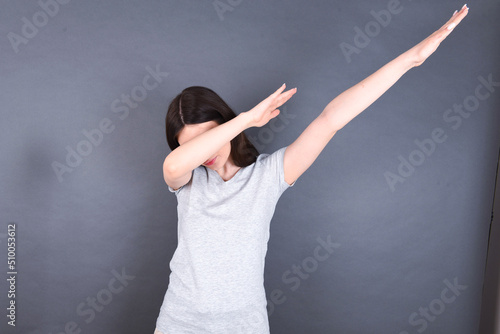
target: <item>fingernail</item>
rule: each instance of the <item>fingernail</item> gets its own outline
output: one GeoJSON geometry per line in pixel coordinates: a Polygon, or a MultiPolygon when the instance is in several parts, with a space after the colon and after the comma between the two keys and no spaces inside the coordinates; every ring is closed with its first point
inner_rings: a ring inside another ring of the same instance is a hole
{"type": "Polygon", "coordinates": [[[464,7],[463,5],[462,9],[467,7],[467,4],[464,4],[464,7]]]}
{"type": "Polygon", "coordinates": [[[452,24],[448,25],[447,30],[449,30],[453,29],[456,25],[455,23],[450,23],[452,24]]]}
{"type": "Polygon", "coordinates": [[[455,10],[455,13],[454,11],[453,16],[459,11],[455,10]]]}

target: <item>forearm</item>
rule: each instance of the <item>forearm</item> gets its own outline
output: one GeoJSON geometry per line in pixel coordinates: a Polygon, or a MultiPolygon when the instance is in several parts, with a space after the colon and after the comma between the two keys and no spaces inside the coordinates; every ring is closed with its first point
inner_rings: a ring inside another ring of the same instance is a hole
{"type": "Polygon", "coordinates": [[[244,112],[238,115],[234,118],[226,122],[208,130],[195,137],[172,151],[166,158],[164,162],[164,170],[168,171],[173,178],[178,177],[188,172],[193,170],[199,166],[221,149],[225,144],[229,142],[240,133],[250,126],[248,114],[244,112]]]}
{"type": "Polygon", "coordinates": [[[380,97],[384,93],[403,75],[414,66],[414,63],[408,51],[407,51],[391,61],[369,76],[357,84],[353,86],[339,95],[326,106],[323,112],[327,118],[331,123],[332,129],[339,130],[343,127],[380,97]]]}

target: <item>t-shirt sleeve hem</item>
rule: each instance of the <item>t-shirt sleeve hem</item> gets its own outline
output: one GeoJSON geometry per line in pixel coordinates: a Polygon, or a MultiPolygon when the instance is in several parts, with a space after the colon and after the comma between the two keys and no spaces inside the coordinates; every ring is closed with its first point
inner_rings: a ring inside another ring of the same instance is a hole
{"type": "Polygon", "coordinates": [[[176,194],[185,186],[178,187],[180,188],[174,190],[171,186],[167,184],[168,188],[169,191],[176,194]]]}
{"type": "Polygon", "coordinates": [[[297,181],[296,179],[292,184],[288,184],[285,180],[284,169],[284,155],[286,148],[286,146],[278,150],[278,166],[280,185],[280,195],[287,189],[294,186],[297,181]]]}
{"type": "Polygon", "coordinates": [[[195,174],[198,170],[198,168],[201,168],[201,166],[192,171],[190,180],[185,184],[181,186],[177,189],[172,188],[171,186],[167,184],[168,188],[169,191],[178,195],[183,189],[188,187],[189,188],[195,174]]]}

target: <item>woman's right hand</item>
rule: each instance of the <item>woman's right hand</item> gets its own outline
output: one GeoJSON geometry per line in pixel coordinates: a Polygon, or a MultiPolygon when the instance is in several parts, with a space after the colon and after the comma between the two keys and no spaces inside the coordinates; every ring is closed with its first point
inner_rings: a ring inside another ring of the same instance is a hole
{"type": "Polygon", "coordinates": [[[286,86],[284,83],[280,88],[256,106],[247,112],[248,116],[250,120],[249,127],[260,127],[268,123],[270,119],[271,119],[279,115],[280,112],[277,108],[281,106],[293,96],[297,90],[297,88],[294,88],[282,93],[286,86]]]}

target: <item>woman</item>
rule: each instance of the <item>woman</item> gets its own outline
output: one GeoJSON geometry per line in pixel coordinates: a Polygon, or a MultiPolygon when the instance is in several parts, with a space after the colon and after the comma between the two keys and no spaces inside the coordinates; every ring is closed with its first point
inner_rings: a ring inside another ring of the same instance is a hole
{"type": "Polygon", "coordinates": [[[169,190],[175,193],[178,201],[178,246],[170,263],[171,272],[169,285],[157,320],[155,334],[206,333],[228,334],[245,333],[269,334],[269,328],[263,279],[264,263],[269,235],[269,224],[277,202],[283,192],[294,185],[297,179],[308,169],[335,134],[376,100],[411,68],[422,64],[469,12],[465,4],[460,11],[456,11],[448,22],[431,35],[331,101],[322,112],[293,143],[270,154],[259,154],[243,132],[246,128],[263,126],[279,114],[278,108],[295,94],[296,88],[284,92],[285,84],[252,109],[237,116],[215,92],[205,87],[189,87],[176,97],[169,106],[166,119],[167,142],[172,150],[163,163],[164,178],[169,190]]]}

